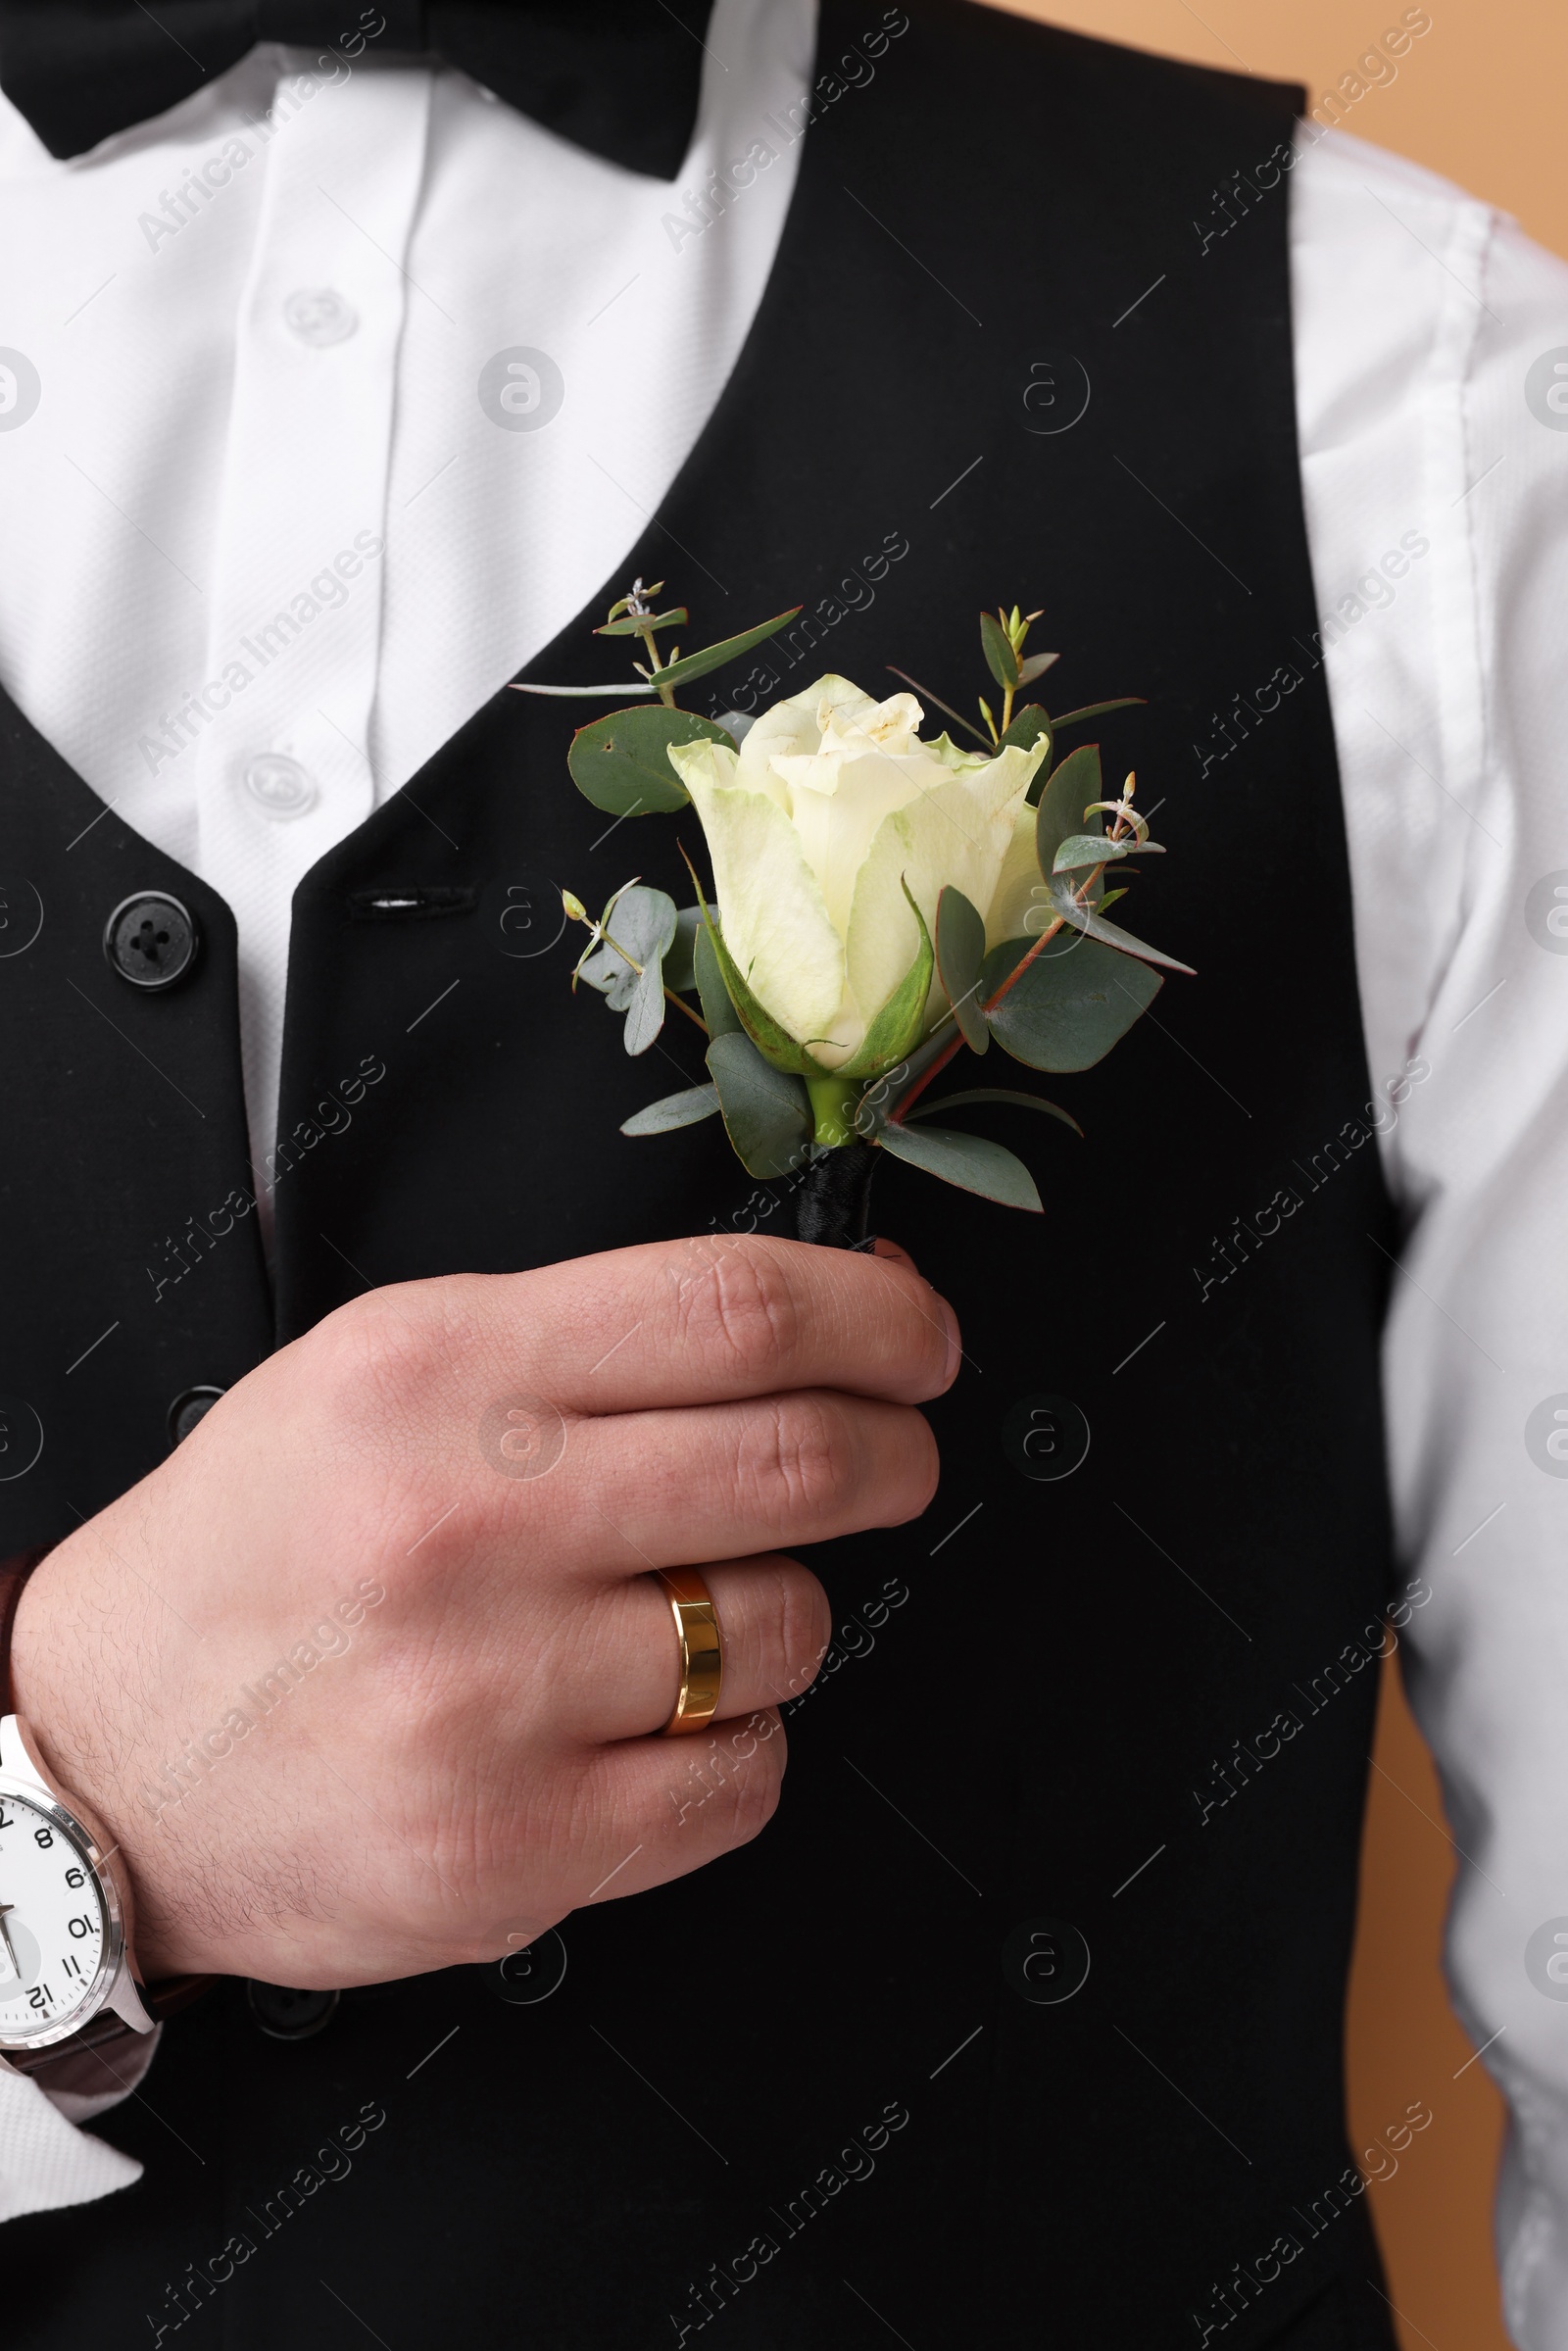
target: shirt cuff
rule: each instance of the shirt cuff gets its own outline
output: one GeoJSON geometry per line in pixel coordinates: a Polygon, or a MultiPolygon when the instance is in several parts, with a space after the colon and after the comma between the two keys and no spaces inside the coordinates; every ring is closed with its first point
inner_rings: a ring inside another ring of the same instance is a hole
{"type": "Polygon", "coordinates": [[[63,2067],[60,2085],[47,2091],[37,2078],[20,2075],[0,2060],[0,2221],[87,2202],[134,2183],[142,2175],[143,2165],[78,2127],[118,2104],[135,2089],[150,2066],[162,2029],[157,2029],[128,2060],[117,2059],[116,2082],[106,2090],[86,2084],[65,2086],[74,2076],[63,2067]]]}

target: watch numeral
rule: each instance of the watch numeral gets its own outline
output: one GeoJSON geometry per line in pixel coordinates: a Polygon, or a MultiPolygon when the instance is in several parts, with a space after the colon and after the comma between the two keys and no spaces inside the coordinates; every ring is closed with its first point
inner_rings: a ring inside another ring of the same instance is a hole
{"type": "Polygon", "coordinates": [[[49,2004],[51,1996],[47,1984],[41,1984],[33,1987],[29,1993],[29,2004],[34,2010],[43,2011],[49,2004]]]}
{"type": "Polygon", "coordinates": [[[78,1868],[73,1867],[66,1872],[66,1885],[73,1889],[79,1889],[85,1883],[84,1873],[78,1868]]]}
{"type": "Polygon", "coordinates": [[[73,1937],[79,1939],[88,1935],[91,1932],[91,1921],[84,1916],[71,1918],[68,1923],[69,1932],[73,1937]]]}
{"type": "Polygon", "coordinates": [[[53,1845],[54,1836],[51,1829],[44,1827],[34,1831],[34,1840],[40,1848],[47,1849],[53,1845]]]}
{"type": "Polygon", "coordinates": [[[80,1962],[74,1954],[67,1954],[63,1960],[63,1970],[69,1975],[84,1981],[84,1971],[80,1962]]]}

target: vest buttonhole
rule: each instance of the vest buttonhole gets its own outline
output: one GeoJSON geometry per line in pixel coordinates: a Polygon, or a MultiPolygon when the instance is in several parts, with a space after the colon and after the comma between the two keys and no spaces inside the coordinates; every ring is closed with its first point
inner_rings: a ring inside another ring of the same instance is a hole
{"type": "Polygon", "coordinates": [[[357,888],[345,894],[350,917],[354,921],[389,921],[428,919],[472,912],[477,903],[478,891],[471,885],[418,883],[410,885],[392,884],[357,888]]]}

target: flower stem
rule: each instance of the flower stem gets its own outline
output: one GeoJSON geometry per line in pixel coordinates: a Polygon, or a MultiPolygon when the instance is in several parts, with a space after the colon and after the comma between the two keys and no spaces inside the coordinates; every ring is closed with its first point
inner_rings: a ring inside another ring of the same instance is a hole
{"type": "Polygon", "coordinates": [[[858,1140],[853,1116],[861,1089],[857,1081],[843,1079],[832,1073],[806,1076],[805,1082],[812,1109],[814,1124],[813,1139],[818,1146],[830,1149],[841,1148],[858,1140]]]}
{"type": "Polygon", "coordinates": [[[1026,970],[1049,943],[1063,927],[1064,918],[1058,915],[1036,938],[1033,944],[989,999],[981,1006],[982,1013],[989,1015],[1023,975],[1026,970]]]}
{"type": "Polygon", "coordinates": [[[644,966],[614,941],[608,929],[603,929],[600,934],[601,942],[612,949],[640,977],[644,976],[644,966]]]}
{"type": "Polygon", "coordinates": [[[663,990],[666,1000],[682,1011],[702,1032],[706,1037],[711,1035],[707,1022],[688,1004],[680,995],[666,984],[663,990]]]}
{"type": "Polygon", "coordinates": [[[648,655],[652,671],[656,673],[653,680],[660,698],[665,707],[673,708],[673,691],[669,686],[659,684],[657,673],[664,664],[661,661],[655,634],[652,627],[638,629],[636,633],[648,655]]]}
{"type": "MultiPolygon", "coordinates": [[[[1053,938],[1063,928],[1064,918],[1058,915],[1039,936],[1011,971],[980,1007],[983,1014],[990,1015],[1053,938]]],[[[902,1124],[909,1109],[926,1088],[956,1054],[964,1041],[960,1035],[955,1037],[944,1051],[922,1073],[900,1100],[889,1114],[891,1121],[902,1124]]],[[[1074,897],[1083,904],[1085,894],[1103,873],[1103,864],[1095,868],[1074,897]]]]}
{"type": "Polygon", "coordinates": [[[910,1106],[938,1074],[946,1067],[961,1049],[965,1040],[958,1032],[900,1100],[889,1114],[889,1122],[902,1124],[910,1106]]]}
{"type": "MultiPolygon", "coordinates": [[[[994,993],[981,1006],[982,1012],[988,1014],[993,1011],[1053,938],[1062,929],[1065,918],[1059,915],[1040,933],[1031,947],[994,993]]],[[[1081,906],[1087,903],[1088,895],[1104,874],[1104,864],[1101,863],[1093,868],[1085,880],[1073,894],[1075,903],[1081,906]]],[[[1114,832],[1110,838],[1118,838],[1114,832]]]]}

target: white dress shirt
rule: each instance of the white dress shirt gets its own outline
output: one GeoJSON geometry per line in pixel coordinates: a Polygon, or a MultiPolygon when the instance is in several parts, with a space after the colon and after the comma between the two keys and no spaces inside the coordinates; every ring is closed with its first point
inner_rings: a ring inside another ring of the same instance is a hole
{"type": "MultiPolygon", "coordinates": [[[[264,48],[184,105],[62,166],[0,100],[0,678],[40,731],[133,826],[220,890],[238,921],[246,1089],[259,1158],[274,1116],[291,890],[318,858],[391,794],[616,571],[710,416],[767,280],[800,155],[789,115],[810,73],[811,0],[716,0],[695,145],[674,187],[634,176],[564,144],[455,73],[362,58],[332,78],[306,54],[264,48]],[[708,227],[695,201],[710,169],[763,140],[775,157],[708,227]],[[6,351],[36,368],[36,409],[5,430],[29,389],[6,351]]],[[[1509,2325],[1523,2351],[1568,2342],[1568,2020],[1525,1945],[1568,1908],[1568,1236],[1557,1199],[1568,1147],[1568,821],[1554,767],[1568,728],[1560,619],[1568,601],[1568,270],[1498,215],[1415,167],[1306,123],[1288,185],[1305,507],[1345,796],[1363,1011],[1373,1086],[1396,1081],[1379,1149],[1410,1232],[1388,1325],[1385,1370],[1394,1492],[1403,1567],[1433,1593],[1406,1628],[1414,1703],[1440,1763],[1462,1862],[1448,1950],[1456,2002],[1513,2108],[1499,2223],[1509,2325]]],[[[0,2216],[90,2199],[138,2172],[0,2066],[0,2216]]]]}

